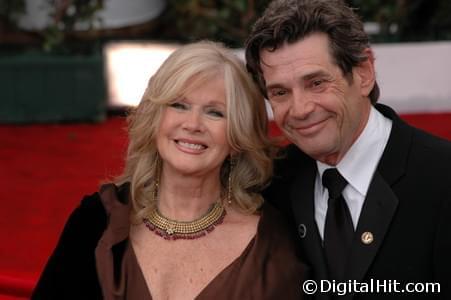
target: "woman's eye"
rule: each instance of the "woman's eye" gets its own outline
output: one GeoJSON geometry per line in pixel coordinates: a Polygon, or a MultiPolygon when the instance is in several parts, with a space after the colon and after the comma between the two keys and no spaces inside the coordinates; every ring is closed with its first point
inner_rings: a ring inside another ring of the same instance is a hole
{"type": "Polygon", "coordinates": [[[170,103],[169,106],[178,110],[183,110],[187,109],[187,105],[183,103],[177,102],[172,102],[174,103],[170,103]]]}
{"type": "Polygon", "coordinates": [[[224,113],[222,111],[216,110],[209,110],[207,113],[212,116],[215,117],[219,118],[223,118],[224,117],[224,113]]]}

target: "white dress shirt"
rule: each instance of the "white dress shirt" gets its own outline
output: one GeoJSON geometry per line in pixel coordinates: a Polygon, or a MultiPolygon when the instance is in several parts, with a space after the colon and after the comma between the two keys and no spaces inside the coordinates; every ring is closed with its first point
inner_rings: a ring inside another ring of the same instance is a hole
{"type": "Polygon", "coordinates": [[[325,170],[329,168],[337,168],[341,175],[347,180],[348,184],[343,191],[343,196],[349,208],[354,227],[357,227],[360,214],[370,183],[388,141],[392,126],[392,121],[385,117],[372,106],[371,107],[368,122],[360,135],[339,163],[335,166],[330,166],[321,162],[317,161],[318,172],[316,178],[314,196],[315,218],[321,238],[323,239],[326,214],[328,205],[328,191],[322,184],[322,175],[325,170]]]}

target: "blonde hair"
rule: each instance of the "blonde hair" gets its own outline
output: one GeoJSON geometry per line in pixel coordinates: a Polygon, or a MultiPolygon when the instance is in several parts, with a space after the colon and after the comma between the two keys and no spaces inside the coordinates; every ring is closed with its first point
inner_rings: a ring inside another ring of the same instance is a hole
{"type": "MultiPolygon", "coordinates": [[[[161,115],[166,104],[182,96],[191,89],[200,88],[201,84],[217,75],[223,76],[226,94],[227,139],[234,153],[233,158],[234,164],[230,176],[231,201],[244,213],[252,214],[259,208],[263,200],[259,193],[268,181],[272,173],[271,146],[267,134],[267,116],[263,98],[247,72],[243,62],[222,44],[207,41],[203,41],[182,46],[171,54],[151,78],[139,105],[129,116],[129,142],[124,173],[118,178],[117,183],[130,182],[131,199],[135,220],[140,221],[155,206],[155,184],[160,173],[161,163],[156,144],[156,134],[159,127],[161,115]]],[[[230,166],[230,159],[226,159],[221,168],[220,177],[223,195],[227,195],[230,166]]]]}

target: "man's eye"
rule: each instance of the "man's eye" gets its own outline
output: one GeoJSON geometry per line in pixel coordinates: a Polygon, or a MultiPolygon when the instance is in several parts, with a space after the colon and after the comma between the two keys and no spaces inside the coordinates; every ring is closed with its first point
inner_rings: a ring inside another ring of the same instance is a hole
{"type": "Polygon", "coordinates": [[[169,106],[178,110],[183,110],[187,109],[187,105],[183,103],[177,102],[173,102],[169,104],[169,106]]]}
{"type": "Polygon", "coordinates": [[[324,81],[322,80],[314,80],[312,83],[313,86],[316,87],[321,85],[324,81]]]}
{"type": "Polygon", "coordinates": [[[271,90],[270,95],[273,97],[278,97],[283,96],[287,94],[287,91],[283,89],[273,89],[275,90],[271,90]]]}
{"type": "Polygon", "coordinates": [[[330,81],[330,80],[326,78],[322,78],[320,79],[315,79],[310,82],[310,88],[312,88],[316,91],[323,91],[326,87],[327,89],[328,84],[330,81]]]}

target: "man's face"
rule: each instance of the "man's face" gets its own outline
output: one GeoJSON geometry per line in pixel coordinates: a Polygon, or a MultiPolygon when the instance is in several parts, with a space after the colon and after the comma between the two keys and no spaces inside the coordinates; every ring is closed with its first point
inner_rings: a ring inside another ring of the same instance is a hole
{"type": "Polygon", "coordinates": [[[330,53],[327,35],[320,33],[314,33],[294,43],[283,45],[275,51],[261,50],[261,65],[266,84],[267,94],[274,113],[274,119],[288,139],[298,146],[304,152],[315,159],[331,165],[336,165],[341,159],[365,127],[368,118],[371,105],[368,96],[374,83],[374,74],[372,58],[353,69],[352,74],[345,77],[338,66],[334,62],[330,53]]]}

